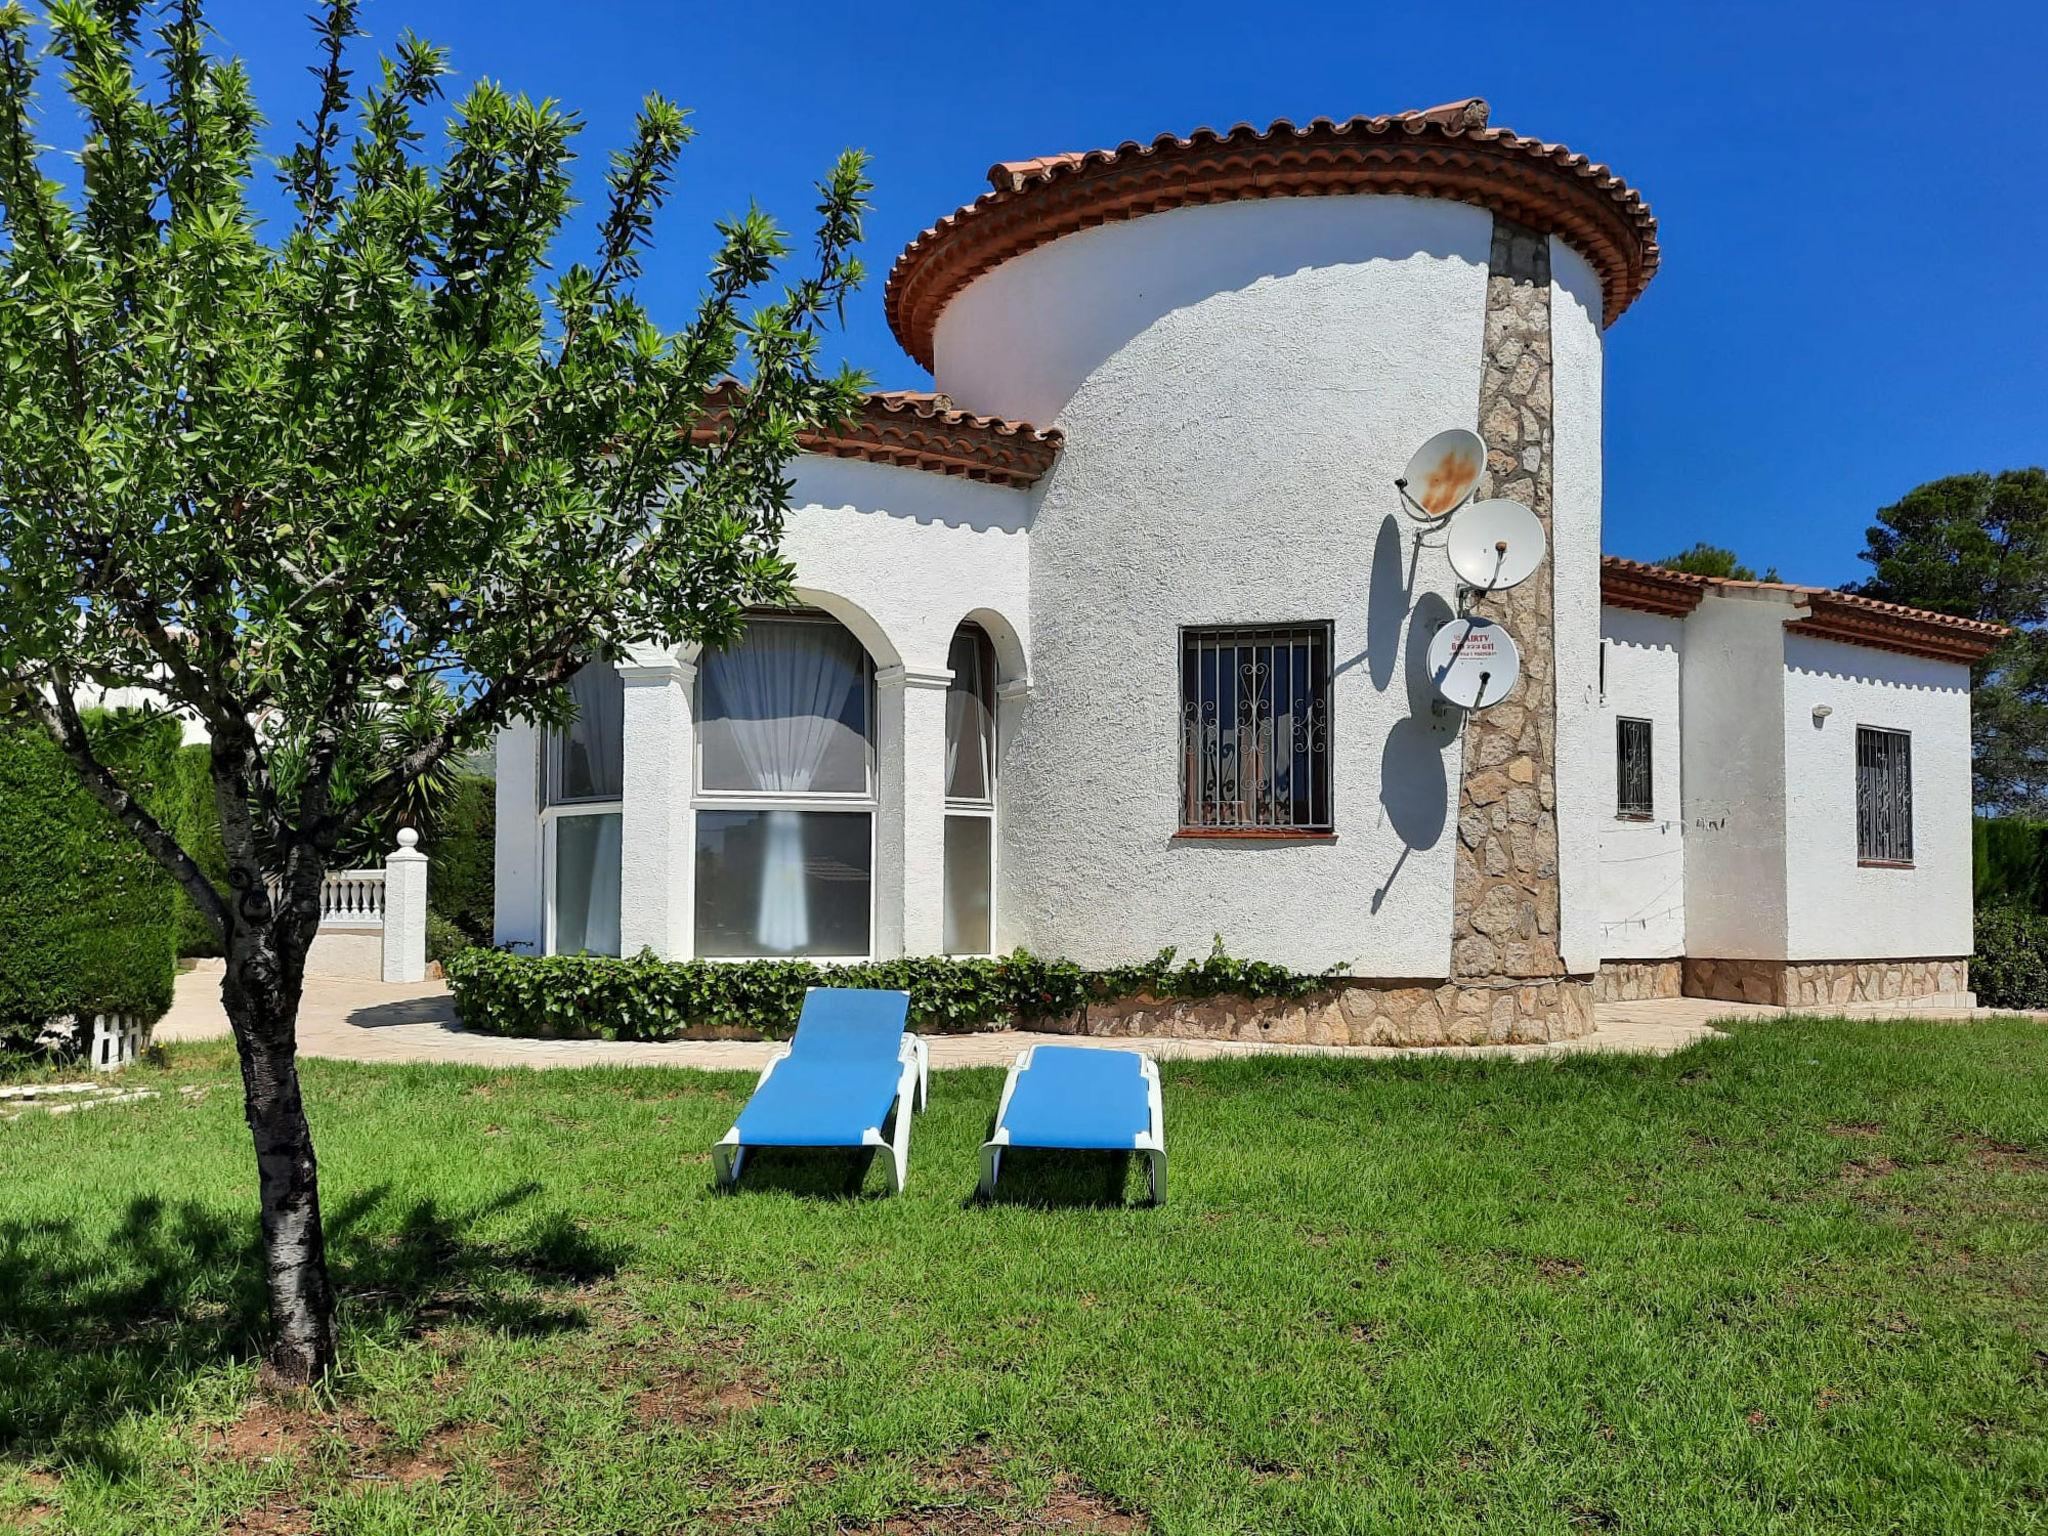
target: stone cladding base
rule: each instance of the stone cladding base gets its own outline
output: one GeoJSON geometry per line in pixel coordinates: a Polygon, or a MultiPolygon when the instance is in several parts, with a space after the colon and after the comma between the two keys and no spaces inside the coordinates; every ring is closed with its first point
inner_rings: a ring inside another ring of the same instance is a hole
{"type": "Polygon", "coordinates": [[[1499,983],[1348,982],[1300,999],[1224,997],[1158,999],[1142,996],[1089,1006],[1079,1017],[1033,1024],[1035,1028],[1100,1037],[1154,1037],[1336,1046],[1413,1046],[1546,1043],[1583,1037],[1594,1029],[1592,988],[1586,978],[1499,983]]]}
{"type": "Polygon", "coordinates": [[[1797,962],[1687,957],[1683,962],[1683,992],[1688,996],[1790,1007],[1804,1007],[1926,999],[1963,1004],[1968,998],[1968,961],[1962,958],[1797,962]]]}

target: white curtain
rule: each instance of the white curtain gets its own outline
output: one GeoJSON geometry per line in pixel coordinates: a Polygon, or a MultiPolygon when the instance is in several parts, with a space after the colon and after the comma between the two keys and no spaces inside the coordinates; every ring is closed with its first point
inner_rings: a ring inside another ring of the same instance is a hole
{"type": "MultiPolygon", "coordinates": [[[[723,722],[745,771],[748,791],[766,794],[865,788],[865,743],[858,739],[860,783],[847,778],[852,766],[844,759],[850,720],[864,719],[865,654],[851,633],[832,625],[759,619],[749,623],[739,644],[710,658],[707,668],[706,718],[723,722]]],[[[766,813],[756,934],[765,953],[799,953],[811,942],[802,815],[787,809],[766,813]]]]}
{"type": "Polygon", "coordinates": [[[567,729],[551,734],[547,803],[621,799],[623,783],[623,684],[615,668],[609,662],[594,661],[579,669],[570,679],[569,690],[577,716],[567,729]]]}
{"type": "Polygon", "coordinates": [[[621,950],[621,890],[622,816],[608,815],[596,818],[598,824],[588,907],[585,922],[585,947],[593,954],[617,956],[621,950]]]}
{"type": "Polygon", "coordinates": [[[947,796],[956,799],[984,799],[992,796],[993,720],[989,705],[991,679],[988,674],[987,647],[977,632],[964,626],[954,637],[949,650],[948,664],[954,675],[947,696],[946,769],[947,796]]]}
{"type": "Polygon", "coordinates": [[[620,944],[622,816],[618,813],[562,816],[555,822],[554,943],[555,953],[619,954],[620,944]]]}

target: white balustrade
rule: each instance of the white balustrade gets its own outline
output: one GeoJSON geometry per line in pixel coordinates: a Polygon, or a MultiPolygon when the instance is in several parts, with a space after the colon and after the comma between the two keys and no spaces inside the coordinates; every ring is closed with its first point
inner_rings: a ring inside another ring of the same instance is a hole
{"type": "Polygon", "coordinates": [[[418,851],[419,833],[403,827],[384,867],[330,871],[323,880],[320,897],[320,925],[308,963],[311,974],[374,977],[390,982],[418,982],[426,975],[427,857],[418,851]]]}
{"type": "Polygon", "coordinates": [[[134,1062],[149,1045],[152,1025],[135,1016],[102,1014],[94,1016],[88,1050],[90,1062],[95,1071],[111,1072],[134,1062]]]}
{"type": "Polygon", "coordinates": [[[386,872],[382,869],[356,869],[329,872],[324,879],[321,894],[320,920],[323,926],[381,927],[384,921],[386,886],[386,872]]]}

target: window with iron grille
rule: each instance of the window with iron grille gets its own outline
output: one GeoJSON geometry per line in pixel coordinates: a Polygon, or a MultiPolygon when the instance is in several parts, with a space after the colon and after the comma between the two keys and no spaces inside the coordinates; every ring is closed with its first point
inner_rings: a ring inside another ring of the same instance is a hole
{"type": "Polygon", "coordinates": [[[1327,832],[1332,826],[1329,745],[1329,627],[1328,623],[1269,627],[1193,628],[1182,630],[1182,830],[1327,832]]]}
{"type": "Polygon", "coordinates": [[[1653,814],[1652,725],[1648,719],[1617,718],[1617,815],[1624,818],[1649,819],[1653,814]]]}
{"type": "Polygon", "coordinates": [[[1857,785],[1857,839],[1859,860],[1878,863],[1905,864],[1913,861],[1912,794],[1910,735],[1904,731],[1858,726],[1856,739],[1857,785]]]}

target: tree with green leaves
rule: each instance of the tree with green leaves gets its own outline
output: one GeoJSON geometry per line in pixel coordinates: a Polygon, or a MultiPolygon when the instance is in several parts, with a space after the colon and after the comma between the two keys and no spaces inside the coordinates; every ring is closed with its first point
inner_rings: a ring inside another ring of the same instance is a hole
{"type": "Polygon", "coordinates": [[[571,208],[575,114],[483,81],[443,109],[444,53],[408,33],[358,94],[350,83],[357,0],[327,0],[317,16],[313,98],[289,154],[266,161],[245,68],[219,48],[193,0],[52,0],[41,23],[15,2],[0,11],[0,707],[47,732],[86,787],[186,890],[222,939],[224,982],[257,1162],[274,1370],[302,1382],[330,1367],[337,1344],[313,1149],[296,1067],[295,1020],[325,872],[356,832],[509,721],[565,722],[565,681],[582,662],[637,646],[729,641],[749,605],[787,600],[790,573],[778,550],[799,434],[848,417],[863,381],[821,365],[821,336],[861,273],[855,255],[868,188],[860,156],[844,155],[821,185],[812,261],[785,282],[788,240],[758,209],[722,223],[705,290],[678,332],[662,329],[635,292],[689,127],[676,105],[649,95],[628,146],[610,158],[594,260],[554,270],[547,262],[571,208]],[[216,885],[96,748],[74,701],[86,685],[146,687],[204,724],[228,877],[216,885]],[[74,187],[45,174],[44,122],[81,133],[74,187]],[[43,114],[36,87],[53,58],[67,105],[43,114]],[[263,219],[258,181],[275,173],[290,217],[263,219]],[[746,385],[707,410],[707,395],[735,371],[746,385]]]}
{"type": "Polygon", "coordinates": [[[2048,621],[2048,469],[2034,468],[1956,475],[1925,483],[1879,513],[1861,555],[1874,571],[1856,590],[1867,596],[2010,626],[2015,632],[1974,667],[1973,772],[1976,801],[1984,809],[2037,816],[2048,815],[2048,621]]]}
{"type": "Polygon", "coordinates": [[[1742,581],[1758,581],[1776,582],[1780,579],[1776,567],[1768,568],[1760,578],[1754,568],[1742,563],[1732,550],[1701,541],[1683,551],[1652,563],[1663,568],[1697,575],[1742,581]]]}

